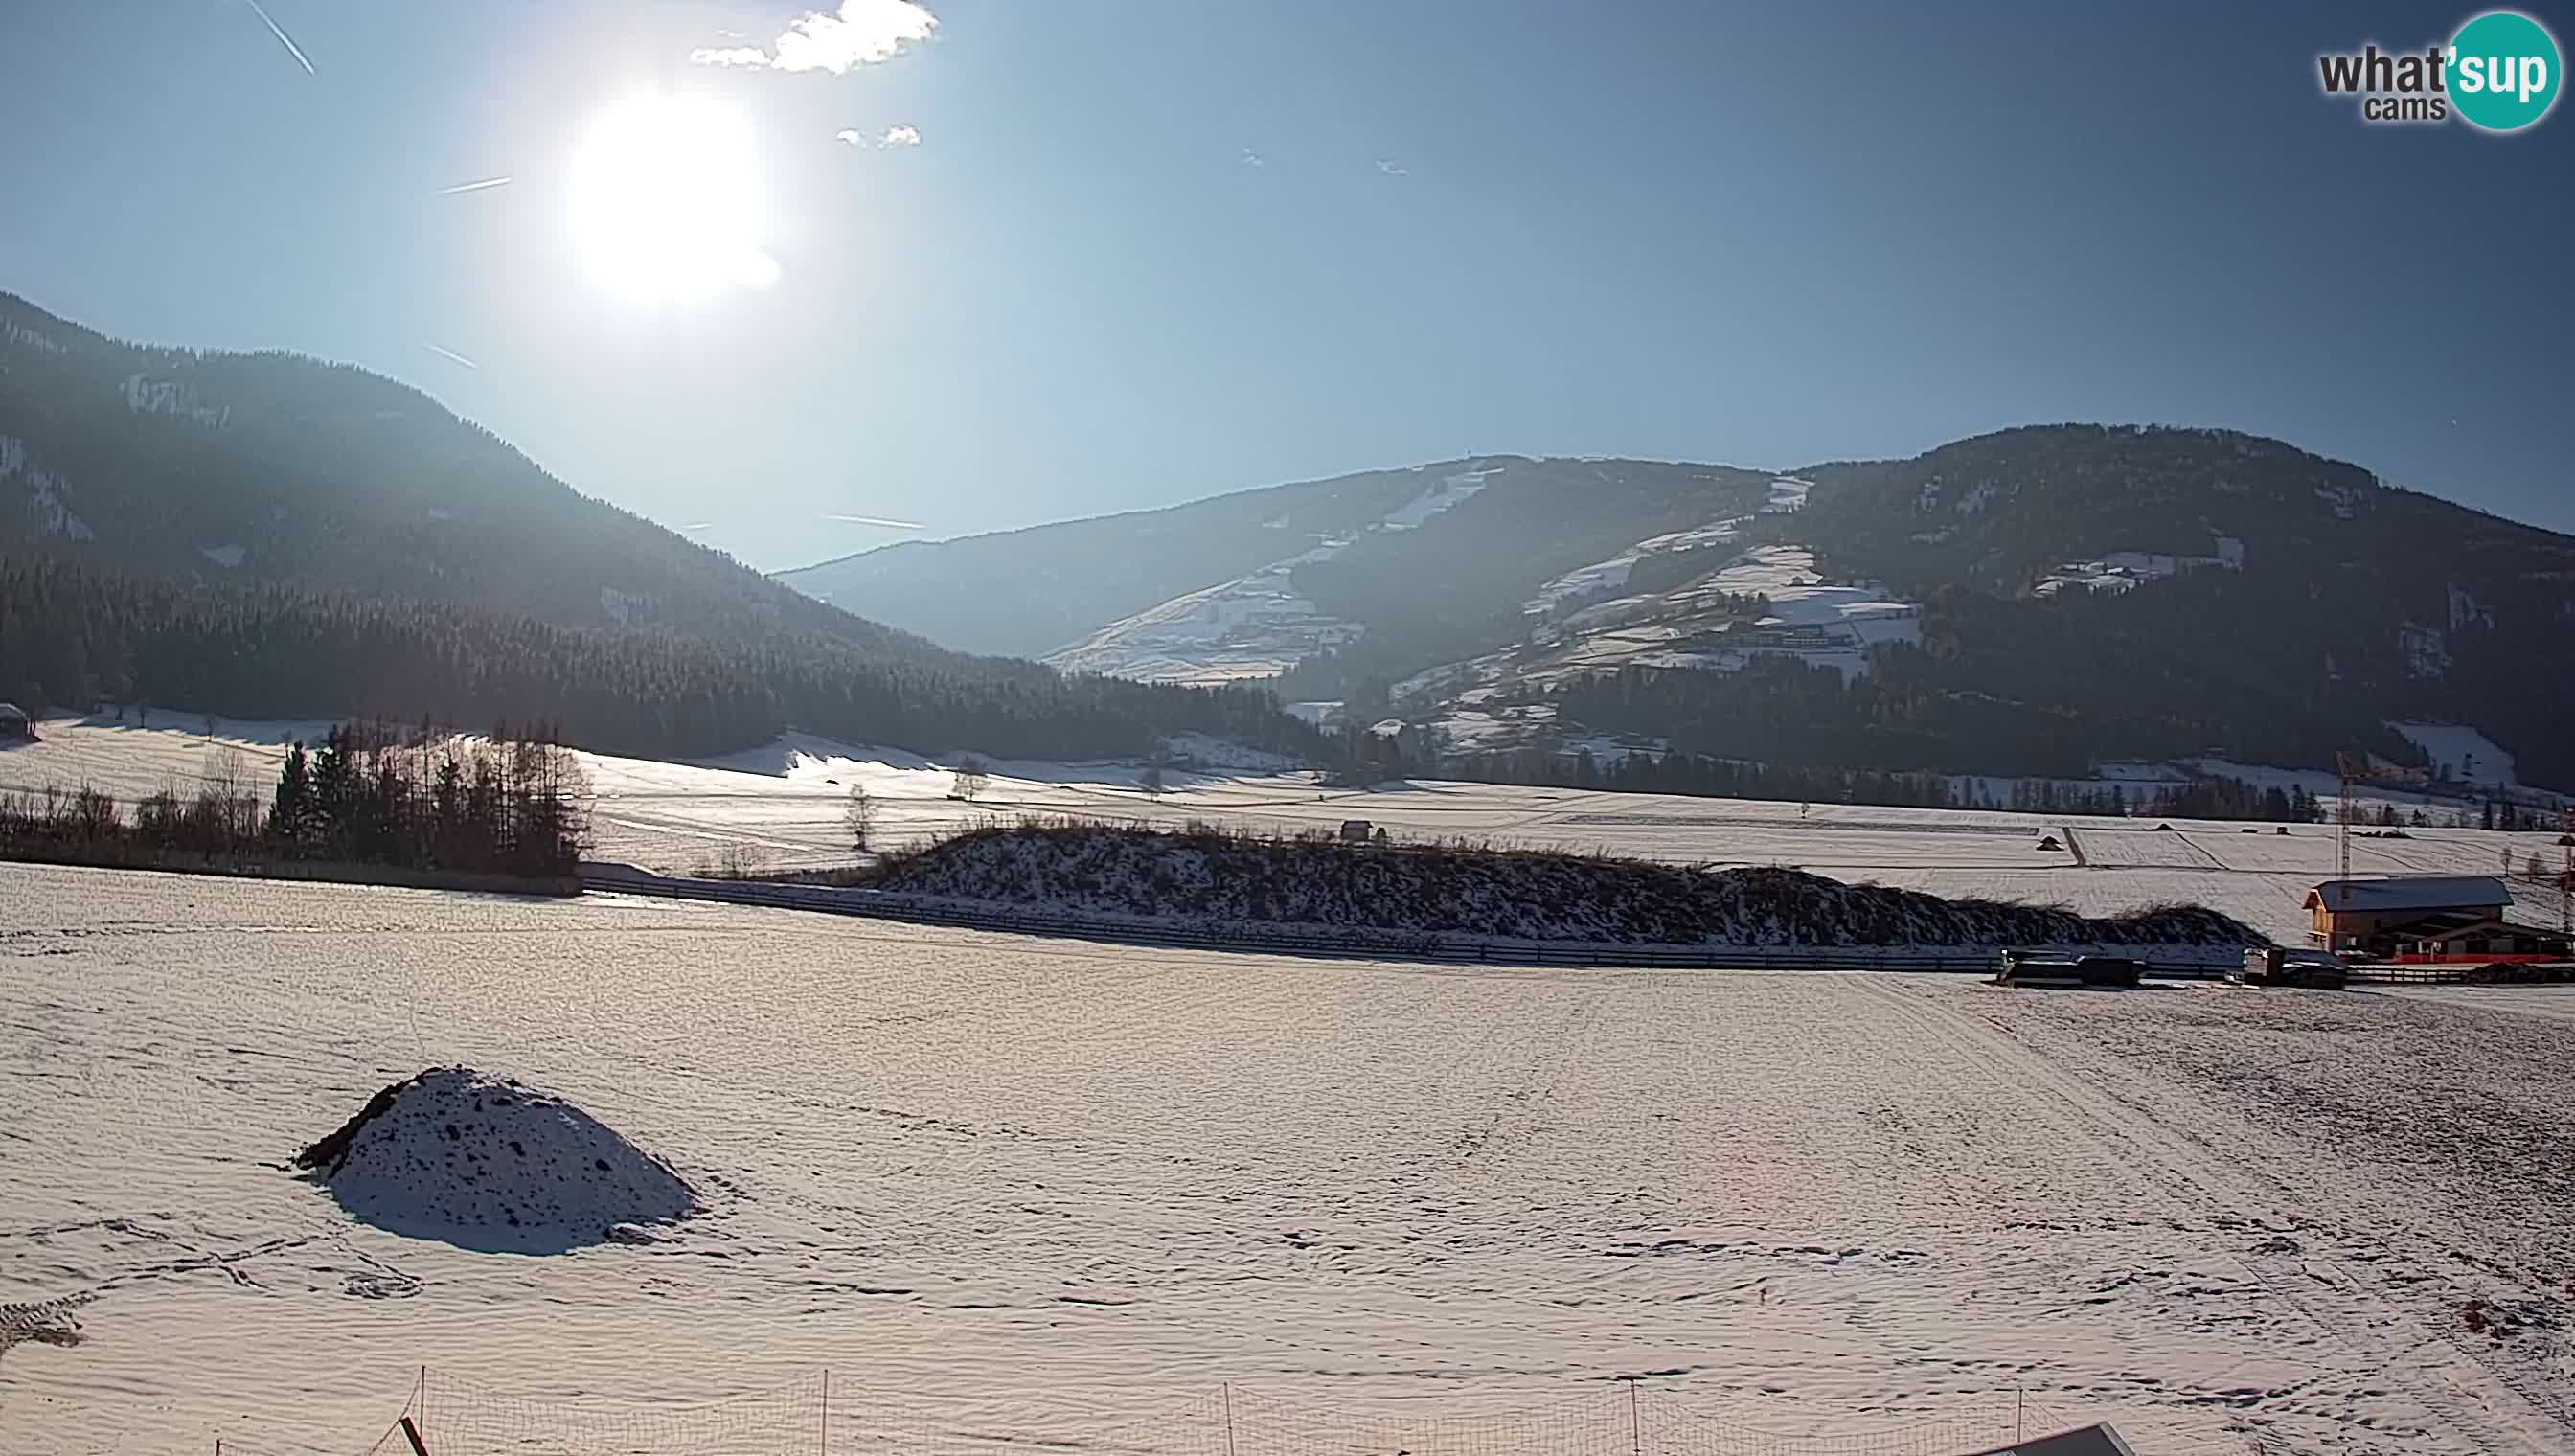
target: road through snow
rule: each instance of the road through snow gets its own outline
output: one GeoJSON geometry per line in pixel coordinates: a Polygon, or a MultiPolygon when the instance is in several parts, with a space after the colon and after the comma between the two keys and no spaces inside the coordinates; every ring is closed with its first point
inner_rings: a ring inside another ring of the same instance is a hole
{"type": "MultiPolygon", "coordinates": [[[[1693,1409],[1780,1432],[1885,1431],[2009,1400],[2120,1424],[2141,1451],[2562,1452],[2575,1191],[2562,1150],[2575,1023],[2498,1004],[2200,987],[2095,995],[1999,991],[1954,977],[1468,970],[1092,945],[623,898],[565,902],[0,865],[0,1305],[85,1296],[83,1341],[0,1349],[0,1448],[19,1453],[352,1452],[381,1431],[418,1369],[605,1420],[763,1392],[833,1369],[836,1432],[956,1456],[1063,1440],[1116,1456],[1209,1456],[1134,1422],[1231,1384],[1240,1399],[1460,1417],[1576,1399],[1631,1371],[1693,1409]],[[710,1206],[661,1241],[538,1257],[480,1252],[361,1226],[280,1164],[392,1079],[455,1061],[561,1093],[686,1173],[710,1206]],[[2495,1334],[2462,1323],[2468,1299],[2495,1313],[2495,1334]]],[[[1454,1439],[1405,1445],[1416,1456],[1563,1456],[1562,1443],[1454,1439]]],[[[732,1456],[811,1449],[738,1428],[732,1456]]]]}

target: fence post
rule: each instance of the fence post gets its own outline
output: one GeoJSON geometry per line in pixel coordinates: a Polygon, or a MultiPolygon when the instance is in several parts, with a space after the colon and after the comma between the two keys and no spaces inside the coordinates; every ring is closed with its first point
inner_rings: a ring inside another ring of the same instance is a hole
{"type": "Polygon", "coordinates": [[[828,1456],[829,1446],[829,1427],[831,1384],[831,1373],[827,1365],[822,1371],[822,1395],[819,1427],[821,1456],[828,1456]]]}
{"type": "Polygon", "coordinates": [[[1630,1430],[1630,1442],[1631,1456],[1640,1456],[1641,1448],[1637,1390],[1638,1376],[1626,1375],[1618,1378],[1625,1384],[1627,1393],[1627,1411],[1630,1430]]]}
{"type": "Polygon", "coordinates": [[[1232,1406],[1230,1381],[1221,1384],[1226,1434],[1226,1444],[1227,1456],[1236,1456],[1236,1439],[1232,1406]]]}

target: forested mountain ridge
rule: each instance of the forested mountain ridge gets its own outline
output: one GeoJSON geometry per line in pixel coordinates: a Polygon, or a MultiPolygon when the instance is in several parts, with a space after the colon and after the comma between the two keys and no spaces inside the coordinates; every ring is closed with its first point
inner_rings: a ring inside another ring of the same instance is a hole
{"type": "MultiPolygon", "coordinates": [[[[1781,474],[1631,461],[1482,458],[1415,469],[1427,493],[1370,521],[1281,543],[1264,568],[1215,562],[1166,601],[1086,624],[1055,661],[1175,682],[1241,677],[1284,658],[1283,697],[1340,704],[1346,721],[1412,725],[1415,756],[1517,755],[1514,768],[1636,749],[1829,768],[2078,776],[2104,760],[2200,757],[2327,768],[2347,748],[2417,763],[2426,755],[2392,722],[2473,724],[2518,758],[2525,781],[2575,785],[2575,748],[2558,728],[2575,710],[2575,692],[2552,670],[2575,623],[2575,539],[2385,485],[2364,469],[2235,431],[2065,425],[2003,430],[1896,461],[1824,463],[1781,474]]],[[[1138,575],[1123,598],[1082,592],[1082,578],[1128,574],[1138,554],[1110,518],[1012,534],[1012,555],[1042,560],[1106,613],[1162,584],[1138,575]]],[[[999,537],[909,548],[913,573],[973,580],[969,565],[999,537]]],[[[1166,513],[1254,520],[1247,493],[1166,513]]],[[[907,623],[940,632],[935,612],[907,623]]]]}
{"type": "Polygon", "coordinates": [[[938,665],[883,658],[813,635],[749,649],[641,629],[581,630],[450,607],[307,594],[274,585],[206,584],[185,587],[103,576],[58,559],[0,556],[0,690],[33,711],[106,699],[251,720],[369,718],[483,730],[497,724],[541,726],[579,747],[640,756],[710,755],[764,743],[792,727],[844,739],[929,752],[963,747],[1027,758],[1143,755],[1166,736],[1192,731],[1296,753],[1318,748],[1316,736],[1256,690],[1204,691],[1060,676],[1042,669],[1003,678],[962,674],[938,665]]]}
{"type": "Polygon", "coordinates": [[[1922,657],[1904,670],[1949,692],[2066,707],[2078,721],[2073,737],[2095,756],[2155,756],[2216,747],[2259,761],[2330,765],[2333,748],[2367,747],[2403,762],[2421,757],[2379,726],[2409,719],[2473,724],[2518,754],[2527,780],[2575,785],[2575,755],[2561,729],[2575,697],[2559,671],[2575,621],[2575,539],[2383,484],[2363,469],[2234,431],[2064,425],[2007,431],[1952,444],[1908,461],[1810,467],[1815,485],[1795,527],[1832,572],[1882,579],[1892,593],[1925,603],[1922,657]]]}
{"type": "Polygon", "coordinates": [[[458,606],[577,629],[654,628],[744,644],[784,633],[818,633],[880,654],[931,660],[950,657],[927,642],[836,611],[658,525],[575,491],[494,435],[413,388],[357,368],[281,353],[207,353],[120,343],[58,318],[13,295],[0,294],[0,551],[64,556],[96,571],[175,582],[287,584],[303,590],[458,606]]]}
{"type": "Polygon", "coordinates": [[[1319,748],[1317,736],[1257,692],[1210,693],[1066,676],[1032,661],[962,655],[811,599],[651,523],[581,495],[416,390],[360,370],[287,355],[202,354],[118,343],[0,294],[0,694],[36,711],[112,700],[243,718],[423,718],[468,728],[541,721],[579,746],[641,754],[706,754],[753,746],[793,727],[850,740],[927,751],[967,748],[1032,757],[1144,754],[1172,733],[1202,732],[1295,753],[1319,748]]]}
{"type": "Polygon", "coordinates": [[[1951,585],[1998,596],[2016,596],[2067,562],[2119,552],[2169,555],[2191,563],[2316,575],[2370,573],[2391,594],[2425,593],[2410,605],[2424,625],[2446,630],[2452,612],[2445,581],[2462,589],[2530,576],[2563,582],[2575,573],[2575,537],[2503,520],[2430,495],[2389,487],[2358,466],[2317,457],[2275,440],[2228,431],[2067,425],[2013,429],[1952,443],[1908,460],[1818,465],[1799,472],[1816,483],[1798,529],[1838,564],[1884,577],[1892,587],[1918,595],[1951,585]]]}

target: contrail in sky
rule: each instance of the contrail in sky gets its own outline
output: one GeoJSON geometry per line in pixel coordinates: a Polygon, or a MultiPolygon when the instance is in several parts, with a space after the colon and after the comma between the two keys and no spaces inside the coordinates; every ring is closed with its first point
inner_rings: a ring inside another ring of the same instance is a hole
{"type": "Polygon", "coordinates": [[[479,370],[479,364],[455,352],[424,340],[424,347],[450,361],[470,370],[479,370]]]}
{"type": "Polygon", "coordinates": [[[820,519],[838,522],[894,529],[916,530],[927,529],[920,523],[857,515],[825,514],[820,519]]]}
{"type": "Polygon", "coordinates": [[[305,54],[259,3],[259,0],[245,0],[308,74],[315,74],[315,69],[305,54]]]}
{"type": "Polygon", "coordinates": [[[509,185],[515,180],[509,176],[501,176],[456,184],[439,189],[439,195],[454,195],[479,191],[509,185]]]}

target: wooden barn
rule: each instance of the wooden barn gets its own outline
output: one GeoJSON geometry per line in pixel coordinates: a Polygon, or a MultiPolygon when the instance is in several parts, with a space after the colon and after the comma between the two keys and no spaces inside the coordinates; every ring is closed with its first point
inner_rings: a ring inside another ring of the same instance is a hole
{"type": "Polygon", "coordinates": [[[2502,926],[2513,897],[2502,878],[2484,875],[2411,875],[2364,879],[2334,879],[2317,883],[2303,901],[2311,916],[2311,937],[2319,946],[2385,956],[2410,951],[2411,942],[2451,935],[2463,941],[2477,937],[2463,932],[2473,926],[2502,926]]]}

